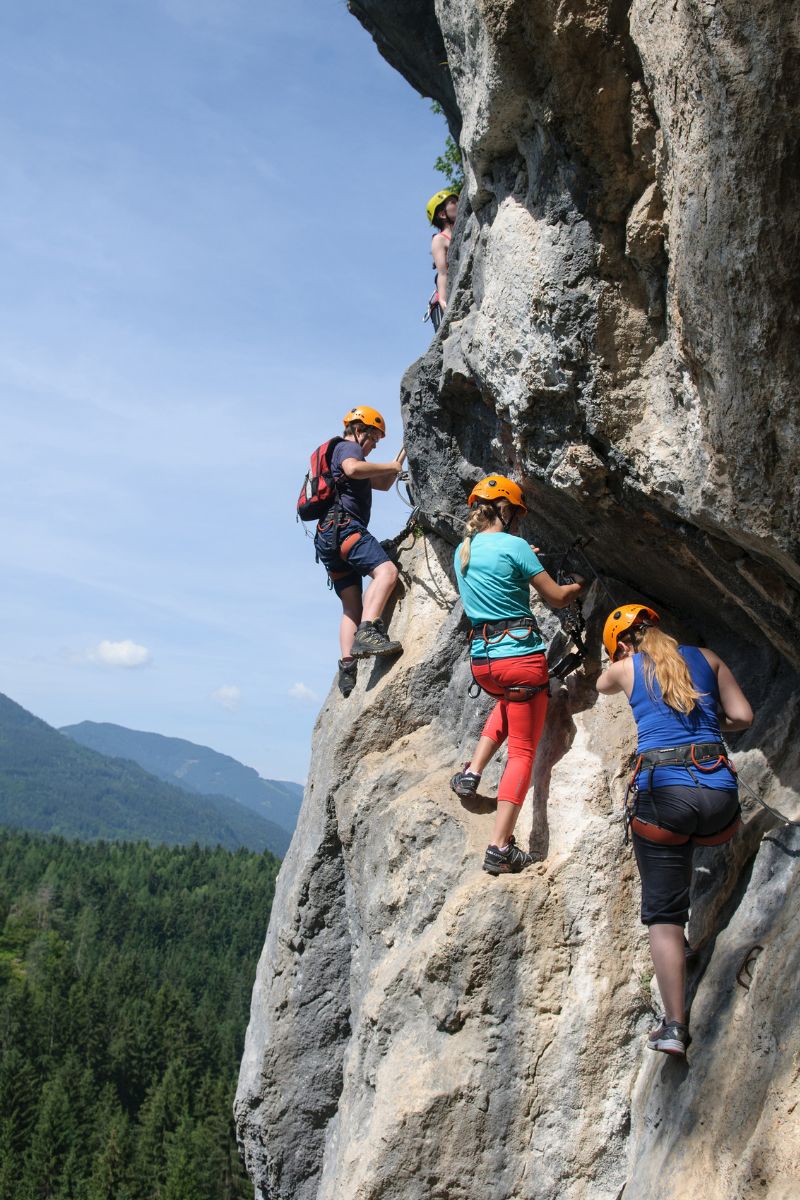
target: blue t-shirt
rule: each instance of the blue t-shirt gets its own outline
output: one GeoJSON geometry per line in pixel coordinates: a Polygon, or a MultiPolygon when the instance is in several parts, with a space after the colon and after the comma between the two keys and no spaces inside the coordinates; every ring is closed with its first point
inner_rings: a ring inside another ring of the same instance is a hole
{"type": "MultiPolygon", "coordinates": [[[[461,544],[456,550],[454,563],[457,586],[467,615],[473,626],[521,617],[531,617],[529,579],[545,570],[535,553],[525,540],[509,533],[477,533],[471,540],[471,555],[467,571],[462,574],[460,559],[461,544]]],[[[473,638],[471,645],[471,656],[494,659],[525,655],[543,650],[545,644],[537,628],[529,630],[516,629],[486,643],[482,638],[473,638]]]]}
{"type": "Polygon", "coordinates": [[[331,458],[331,466],[333,477],[337,484],[337,488],[341,509],[355,517],[366,527],[370,519],[372,499],[372,482],[368,479],[356,480],[348,478],[342,469],[342,462],[348,458],[365,461],[365,457],[362,447],[355,441],[343,440],[334,448],[331,458]]]}
{"type": "MultiPolygon", "coordinates": [[[[695,743],[721,742],[721,734],[717,713],[719,693],[715,672],[698,647],[679,646],[679,651],[687,664],[695,689],[702,693],[693,710],[687,714],[681,713],[665,704],[657,679],[653,679],[652,696],[646,685],[643,670],[643,656],[640,652],[633,655],[634,682],[630,702],[637,727],[638,751],[695,743]]],[[[659,766],[653,770],[651,786],[690,785],[696,781],[684,766],[659,766]]],[[[728,768],[722,766],[711,772],[692,769],[697,780],[704,786],[716,788],[736,788],[736,781],[728,768]]],[[[647,787],[647,780],[640,780],[640,786],[647,787]]]]}

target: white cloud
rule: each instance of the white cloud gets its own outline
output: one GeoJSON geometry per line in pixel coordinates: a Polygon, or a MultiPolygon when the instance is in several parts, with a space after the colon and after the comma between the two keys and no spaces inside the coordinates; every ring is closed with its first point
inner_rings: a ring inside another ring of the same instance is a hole
{"type": "Polygon", "coordinates": [[[297,699],[302,701],[313,702],[317,701],[317,695],[306,685],[301,682],[296,682],[289,688],[289,694],[292,698],[297,699]]]}
{"type": "Polygon", "coordinates": [[[212,693],[212,698],[216,701],[224,708],[230,711],[235,711],[239,706],[241,699],[241,691],[238,686],[230,684],[222,685],[212,693]]]}
{"type": "Polygon", "coordinates": [[[129,640],[115,642],[108,640],[103,640],[96,647],[89,651],[87,656],[89,661],[103,666],[127,668],[139,668],[151,662],[151,652],[146,647],[129,640]]]}

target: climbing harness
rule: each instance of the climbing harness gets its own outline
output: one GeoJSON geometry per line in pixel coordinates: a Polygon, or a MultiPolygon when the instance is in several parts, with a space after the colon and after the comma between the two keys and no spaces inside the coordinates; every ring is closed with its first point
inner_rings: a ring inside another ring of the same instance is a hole
{"type": "Polygon", "coordinates": [[[697,786],[703,785],[695,772],[708,773],[724,765],[754,800],[784,824],[797,826],[798,820],[789,818],[760,798],[738,773],[723,742],[708,743],[689,743],[673,747],[651,749],[632,756],[633,770],[626,789],[623,801],[624,827],[624,843],[629,844],[631,831],[651,842],[670,845],[683,845],[691,840],[695,845],[712,846],[726,844],[743,826],[741,812],[722,830],[713,835],[703,836],[678,834],[655,823],[644,820],[637,815],[637,801],[642,790],[639,784],[639,776],[644,771],[649,771],[647,793],[653,803],[652,790],[653,771],[656,767],[670,765],[685,767],[697,786]]]}
{"type": "Polygon", "coordinates": [[[525,641],[531,633],[540,633],[536,620],[532,616],[528,617],[523,616],[494,622],[485,622],[477,626],[471,626],[468,632],[469,640],[479,639],[485,643],[487,647],[497,643],[507,635],[517,642],[525,641]],[[514,634],[514,630],[525,630],[524,636],[519,637],[514,634]]]}
{"type": "MultiPolygon", "coordinates": [[[[483,623],[469,628],[467,638],[470,647],[473,640],[481,640],[487,649],[486,655],[470,656],[470,666],[473,679],[468,691],[469,698],[477,698],[481,691],[486,690],[475,677],[474,666],[476,662],[487,663],[490,678],[493,678],[491,668],[492,661],[488,653],[489,647],[500,642],[506,636],[517,642],[524,642],[533,632],[541,636],[536,619],[531,616],[483,623]],[[519,635],[514,631],[523,631],[519,635]]],[[[503,699],[509,703],[526,703],[542,692],[549,692],[549,683],[534,686],[528,685],[500,685],[502,689],[503,699]]],[[[493,692],[486,693],[497,699],[497,694],[493,692]]]]}
{"type": "MultiPolygon", "coordinates": [[[[487,648],[486,655],[470,656],[470,665],[473,681],[468,690],[469,698],[476,698],[484,688],[474,676],[474,665],[476,661],[486,662],[492,679],[491,665],[492,661],[487,649],[507,636],[518,643],[524,641],[533,633],[539,633],[538,625],[533,617],[528,618],[522,617],[495,622],[487,622],[479,626],[470,627],[468,634],[469,646],[476,639],[481,640],[487,648]],[[515,634],[515,629],[524,631],[520,637],[515,634]],[[473,693],[473,687],[477,687],[479,691],[473,693]]],[[[535,686],[521,685],[503,686],[503,698],[510,703],[525,703],[541,692],[549,692],[549,683],[535,686]]],[[[496,693],[486,692],[495,697],[496,693]]]]}
{"type": "MultiPolygon", "coordinates": [[[[547,693],[549,699],[549,682],[538,685],[503,685],[496,681],[502,690],[502,699],[508,703],[527,703],[540,693],[547,693]]],[[[497,693],[489,691],[475,678],[474,669],[475,662],[484,663],[488,666],[490,678],[494,678],[491,671],[491,658],[479,656],[475,658],[470,657],[470,667],[473,678],[467,694],[470,698],[475,699],[484,691],[495,700],[498,698],[497,693]]]]}
{"type": "MultiPolygon", "coordinates": [[[[430,320],[435,333],[437,331],[443,318],[443,310],[437,286],[430,298],[422,318],[423,323],[430,320]]],[[[443,229],[433,234],[433,239],[437,236],[444,236],[448,243],[452,240],[452,229],[443,229]]],[[[444,195],[445,200],[455,193],[437,193],[437,196],[444,195]]],[[[438,273],[438,269],[434,261],[433,270],[438,273]]],[[[431,215],[429,220],[434,221],[431,215]]]]}
{"type": "Polygon", "coordinates": [[[646,793],[655,807],[652,791],[653,770],[660,766],[682,766],[687,770],[696,786],[703,786],[696,772],[709,773],[725,765],[735,778],[736,771],[723,742],[708,743],[689,743],[671,747],[648,749],[637,754],[623,802],[624,820],[624,843],[629,844],[631,831],[648,841],[665,845],[684,845],[690,841],[699,845],[719,845],[731,840],[742,824],[740,813],[722,830],[712,835],[702,836],[677,833],[655,822],[645,820],[637,814],[638,798],[643,790],[638,781],[642,772],[649,772],[646,793]]]}

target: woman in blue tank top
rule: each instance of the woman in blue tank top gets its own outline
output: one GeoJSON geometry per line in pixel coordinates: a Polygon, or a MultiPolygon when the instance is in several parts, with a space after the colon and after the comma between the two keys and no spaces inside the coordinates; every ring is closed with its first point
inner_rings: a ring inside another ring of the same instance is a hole
{"type": "Polygon", "coordinates": [[[732,838],[740,824],[737,784],[722,741],[722,733],[749,728],[753,718],[752,710],[728,666],[711,650],[680,645],[657,627],[659,615],[645,605],[622,605],[607,618],[602,639],[613,662],[597,679],[597,690],[603,694],[626,693],[637,725],[637,757],[633,787],[634,803],[628,814],[642,887],[641,920],[648,926],[650,948],[665,1015],[647,1041],[651,1049],[684,1055],[689,1041],[685,1007],[685,961],[684,928],[688,918],[694,844],[719,844],[732,838]]]}

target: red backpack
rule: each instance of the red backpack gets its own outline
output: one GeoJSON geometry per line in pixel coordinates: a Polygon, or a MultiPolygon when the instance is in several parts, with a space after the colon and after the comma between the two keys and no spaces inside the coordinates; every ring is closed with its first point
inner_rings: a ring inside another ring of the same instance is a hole
{"type": "Polygon", "coordinates": [[[324,517],[337,499],[337,491],[331,468],[331,460],[334,449],[344,438],[335,436],[318,447],[311,456],[309,469],[297,500],[297,514],[302,521],[317,521],[324,517]]]}

